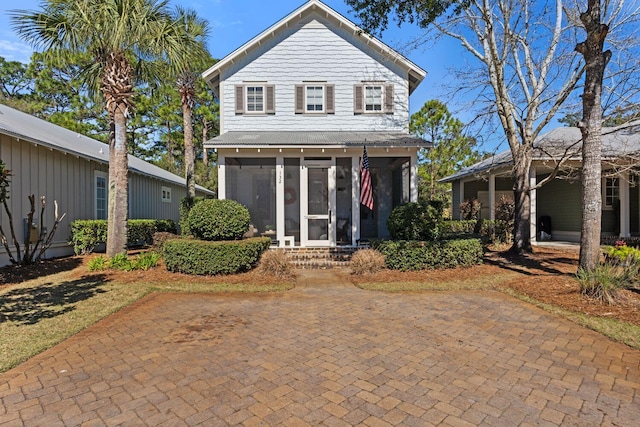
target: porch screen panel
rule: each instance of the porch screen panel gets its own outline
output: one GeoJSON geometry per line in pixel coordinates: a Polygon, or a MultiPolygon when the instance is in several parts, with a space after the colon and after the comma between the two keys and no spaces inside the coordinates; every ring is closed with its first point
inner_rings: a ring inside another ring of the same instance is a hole
{"type": "Polygon", "coordinates": [[[336,241],[338,245],[350,245],[352,241],[352,179],[352,169],[351,158],[336,158],[336,241]]]}
{"type": "Polygon", "coordinates": [[[275,237],[276,231],[276,165],[275,158],[236,158],[226,158],[225,178],[226,184],[226,198],[238,201],[250,211],[252,225],[256,228],[258,234],[275,237]]]}
{"type": "Polygon", "coordinates": [[[284,180],[285,202],[285,236],[294,236],[295,242],[300,242],[300,158],[285,158],[284,163],[285,175],[284,180]]]}

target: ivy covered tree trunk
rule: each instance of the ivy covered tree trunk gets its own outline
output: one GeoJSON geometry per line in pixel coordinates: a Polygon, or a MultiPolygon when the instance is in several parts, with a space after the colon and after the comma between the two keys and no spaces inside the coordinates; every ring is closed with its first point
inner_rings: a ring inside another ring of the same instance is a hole
{"type": "Polygon", "coordinates": [[[587,33],[587,39],[576,46],[576,50],[584,56],[586,68],[584,91],[582,98],[583,104],[583,118],[578,124],[582,134],[582,219],[579,267],[585,270],[594,270],[600,261],[600,243],[602,207],[601,178],[601,152],[602,112],[601,99],[604,71],[611,56],[611,51],[604,51],[604,43],[609,27],[601,22],[600,0],[588,0],[588,6],[587,11],[581,14],[580,18],[587,33]]]}

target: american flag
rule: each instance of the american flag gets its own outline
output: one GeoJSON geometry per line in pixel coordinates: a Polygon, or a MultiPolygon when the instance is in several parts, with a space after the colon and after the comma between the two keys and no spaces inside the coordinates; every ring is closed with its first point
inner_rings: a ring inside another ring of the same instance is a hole
{"type": "Polygon", "coordinates": [[[364,150],[362,160],[360,171],[361,177],[361,186],[360,203],[368,208],[373,211],[374,207],[374,203],[372,191],[371,178],[369,168],[369,162],[367,154],[366,146],[364,146],[364,150]]]}

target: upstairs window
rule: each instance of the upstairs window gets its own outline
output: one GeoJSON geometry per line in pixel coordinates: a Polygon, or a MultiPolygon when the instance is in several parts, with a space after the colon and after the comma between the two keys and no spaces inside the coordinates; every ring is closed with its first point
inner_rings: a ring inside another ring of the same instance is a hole
{"type": "Polygon", "coordinates": [[[314,82],[312,83],[295,85],[295,114],[317,114],[322,113],[331,114],[335,114],[334,95],[334,85],[321,82],[314,82]]]}
{"type": "Polygon", "coordinates": [[[253,112],[264,113],[264,86],[246,86],[246,108],[247,112],[253,112]]]}
{"type": "Polygon", "coordinates": [[[372,83],[354,84],[354,114],[377,113],[393,114],[394,110],[394,87],[392,84],[372,83]]]}
{"type": "Polygon", "coordinates": [[[305,112],[324,112],[324,86],[306,86],[306,103],[305,112]]]}
{"type": "Polygon", "coordinates": [[[235,85],[235,113],[239,115],[246,114],[275,114],[275,85],[247,83],[242,85],[235,85]]]}
{"type": "Polygon", "coordinates": [[[365,112],[381,112],[383,105],[383,87],[380,85],[366,85],[364,88],[365,104],[365,112]]]}
{"type": "Polygon", "coordinates": [[[162,194],[162,201],[165,202],[171,202],[171,188],[169,187],[162,186],[162,190],[161,188],[162,194]]]}

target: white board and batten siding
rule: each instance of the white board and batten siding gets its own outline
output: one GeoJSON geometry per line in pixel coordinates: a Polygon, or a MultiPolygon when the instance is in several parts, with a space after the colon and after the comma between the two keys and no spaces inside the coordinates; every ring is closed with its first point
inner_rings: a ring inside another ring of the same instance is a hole
{"type": "MultiPolygon", "coordinates": [[[[51,231],[54,221],[54,200],[58,201],[59,213],[68,213],[56,231],[53,245],[46,253],[47,258],[73,254],[73,250],[68,244],[70,236],[70,222],[79,219],[95,219],[95,173],[108,173],[108,167],[106,163],[77,156],[0,133],[0,157],[12,172],[9,204],[17,237],[22,246],[23,236],[23,219],[27,217],[29,210],[29,203],[27,196],[32,194],[36,195],[36,213],[34,217],[40,220],[40,196],[46,196],[45,227],[51,231]]],[[[182,185],[135,173],[130,173],[130,218],[138,218],[171,219],[178,222],[180,200],[186,195],[186,191],[182,185]],[[162,202],[162,187],[171,188],[171,202],[162,202]]],[[[4,208],[0,208],[0,222],[5,233],[10,233],[8,220],[4,208]]],[[[9,261],[4,247],[0,244],[0,266],[7,265],[9,261]]]]}
{"type": "Polygon", "coordinates": [[[367,46],[367,36],[354,34],[326,23],[321,15],[313,13],[298,24],[286,29],[221,71],[220,88],[222,102],[221,133],[232,131],[279,131],[285,129],[289,131],[391,131],[408,132],[409,106],[408,70],[367,46]],[[324,83],[334,86],[335,112],[331,114],[295,114],[295,85],[313,82],[324,83]],[[360,85],[366,82],[393,86],[393,114],[354,114],[354,85],[360,85]],[[235,108],[236,86],[251,84],[275,85],[275,114],[237,114],[235,108]]]}

